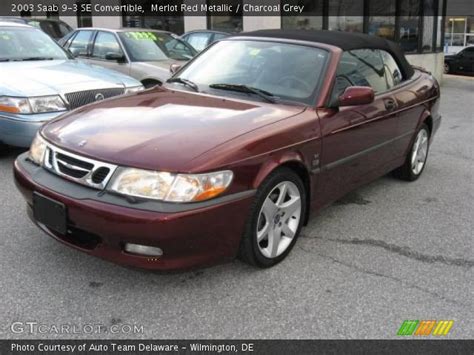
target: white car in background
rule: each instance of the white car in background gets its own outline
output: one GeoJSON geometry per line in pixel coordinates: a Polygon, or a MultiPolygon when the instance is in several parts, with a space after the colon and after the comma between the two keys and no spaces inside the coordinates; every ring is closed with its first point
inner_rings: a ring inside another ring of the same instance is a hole
{"type": "Polygon", "coordinates": [[[74,56],[89,63],[101,66],[121,72],[138,80],[147,88],[164,83],[171,76],[170,65],[174,63],[182,65],[198,53],[193,47],[170,32],[136,28],[113,29],[93,28],[80,28],[69,34],[59,42],[64,48],[69,50],[74,56]]]}

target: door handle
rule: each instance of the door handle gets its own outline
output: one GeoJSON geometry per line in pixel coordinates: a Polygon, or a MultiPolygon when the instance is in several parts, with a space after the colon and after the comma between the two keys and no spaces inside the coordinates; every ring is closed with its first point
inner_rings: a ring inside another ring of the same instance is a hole
{"type": "Polygon", "coordinates": [[[386,99],[388,100],[384,100],[385,107],[388,111],[392,111],[397,108],[396,102],[392,99],[386,99]]]}

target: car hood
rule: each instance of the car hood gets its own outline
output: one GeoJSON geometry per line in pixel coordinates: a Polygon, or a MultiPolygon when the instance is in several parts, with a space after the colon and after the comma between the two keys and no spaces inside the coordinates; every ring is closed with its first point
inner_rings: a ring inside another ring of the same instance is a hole
{"type": "Polygon", "coordinates": [[[53,144],[77,154],[120,165],[147,169],[180,172],[192,171],[194,167],[190,163],[193,159],[232,139],[259,128],[302,112],[305,107],[271,104],[237,100],[181,91],[174,91],[163,88],[156,88],[136,94],[107,100],[80,108],[46,125],[42,131],[42,135],[53,144]]]}
{"type": "Polygon", "coordinates": [[[0,70],[2,74],[0,77],[0,89],[2,94],[13,96],[39,96],[95,89],[110,88],[141,85],[139,82],[120,73],[90,65],[76,60],[52,60],[50,61],[12,62],[0,63],[0,70]]]}

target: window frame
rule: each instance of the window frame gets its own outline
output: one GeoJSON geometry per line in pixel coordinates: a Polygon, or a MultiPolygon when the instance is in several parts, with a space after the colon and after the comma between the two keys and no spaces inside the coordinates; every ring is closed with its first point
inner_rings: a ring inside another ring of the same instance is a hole
{"type": "Polygon", "coordinates": [[[67,47],[67,48],[70,52],[70,49],[74,41],[80,33],[81,32],[91,32],[91,34],[86,47],[86,54],[84,55],[77,55],[77,57],[82,58],[90,58],[91,50],[93,41],[94,41],[97,30],[85,29],[79,29],[77,30],[76,30],[74,35],[70,37],[66,43],[70,41],[67,47]]]}
{"type": "Polygon", "coordinates": [[[214,37],[214,33],[213,32],[205,31],[194,31],[196,32],[192,32],[186,35],[186,39],[185,40],[183,39],[187,44],[194,48],[197,52],[201,52],[202,51],[206,48],[212,43],[210,39],[214,37]],[[194,36],[197,35],[195,36],[203,35],[201,34],[207,35],[207,40],[205,46],[200,50],[196,48],[192,45],[189,40],[194,36]]]}
{"type": "Polygon", "coordinates": [[[123,45],[119,37],[116,32],[104,30],[96,30],[91,44],[90,51],[89,59],[107,62],[107,63],[114,62],[113,60],[106,60],[108,59],[93,56],[93,53],[96,41],[98,36],[100,32],[105,33],[111,34],[116,40],[118,45],[124,56],[125,60],[120,62],[119,64],[129,63],[130,61],[123,45]]]}
{"type": "MultiPolygon", "coordinates": [[[[388,88],[386,64],[382,54],[384,52],[391,56],[394,62],[397,66],[399,71],[402,76],[402,80],[395,85],[382,91],[375,91],[372,86],[367,86],[374,90],[374,96],[376,97],[385,95],[406,85],[411,79],[404,77],[402,72],[398,63],[394,57],[390,52],[383,49],[370,49],[373,50],[378,51],[382,61],[384,69],[384,78],[388,88]]],[[[336,96],[335,93],[336,82],[338,69],[344,54],[348,52],[362,50],[366,50],[370,48],[361,48],[353,50],[349,51],[342,51],[337,65],[335,74],[332,82],[331,93],[329,96],[329,101],[327,106],[330,108],[334,106],[339,96],[336,96]]],[[[347,87],[355,86],[356,85],[351,85],[347,87]]],[[[350,80],[351,84],[354,83],[350,80]]]]}

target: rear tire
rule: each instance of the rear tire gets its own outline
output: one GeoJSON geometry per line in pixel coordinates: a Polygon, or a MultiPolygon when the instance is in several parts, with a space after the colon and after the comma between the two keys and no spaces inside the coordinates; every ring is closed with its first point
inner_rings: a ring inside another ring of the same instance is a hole
{"type": "Polygon", "coordinates": [[[307,196],[303,182],[297,174],[288,168],[282,167],[274,171],[263,181],[256,194],[243,234],[239,251],[239,258],[243,261],[252,265],[263,268],[271,267],[284,259],[294,246],[303,224],[306,211],[306,202],[307,196]]]}
{"type": "Polygon", "coordinates": [[[424,123],[417,132],[405,160],[404,164],[393,172],[394,176],[405,181],[415,181],[420,177],[425,167],[428,158],[429,148],[430,131],[427,125],[424,123]]]}

